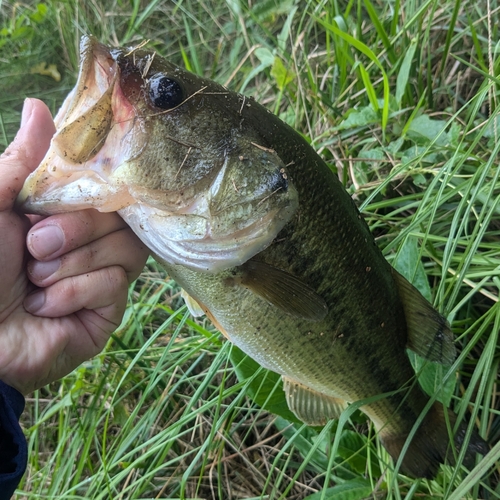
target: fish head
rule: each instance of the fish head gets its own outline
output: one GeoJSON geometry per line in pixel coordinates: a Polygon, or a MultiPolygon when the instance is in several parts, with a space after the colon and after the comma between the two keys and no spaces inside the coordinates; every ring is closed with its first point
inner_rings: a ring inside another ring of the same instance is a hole
{"type": "MultiPolygon", "coordinates": [[[[298,209],[298,196],[286,166],[276,152],[265,144],[259,132],[245,122],[244,113],[249,103],[248,99],[214,82],[198,77],[141,47],[111,48],[99,43],[93,36],[83,36],[80,48],[80,69],[76,86],[67,97],[55,119],[56,132],[46,155],[39,166],[27,179],[16,203],[24,213],[52,214],[91,208],[104,212],[117,211],[159,260],[169,265],[182,265],[195,270],[214,273],[242,264],[269,245],[298,209]]],[[[261,108],[263,120],[267,113],[261,108]]]]}

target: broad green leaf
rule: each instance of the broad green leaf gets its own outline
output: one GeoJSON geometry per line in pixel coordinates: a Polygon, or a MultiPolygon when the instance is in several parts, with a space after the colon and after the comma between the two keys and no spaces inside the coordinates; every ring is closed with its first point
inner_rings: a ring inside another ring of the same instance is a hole
{"type": "Polygon", "coordinates": [[[462,128],[458,121],[453,121],[450,127],[449,133],[450,141],[452,145],[452,146],[457,147],[460,145],[460,141],[462,134],[462,128]]]}
{"type": "Polygon", "coordinates": [[[369,125],[378,122],[378,116],[371,105],[354,110],[349,113],[347,117],[337,128],[340,130],[354,128],[369,125]]]}
{"type": "Polygon", "coordinates": [[[284,90],[288,84],[292,82],[296,77],[295,73],[290,69],[285,66],[282,61],[279,57],[275,57],[274,60],[271,71],[271,74],[274,78],[279,89],[284,90]]]}
{"type": "Polygon", "coordinates": [[[119,402],[114,405],[113,410],[113,424],[118,425],[122,428],[126,423],[130,416],[129,412],[124,404],[119,402]]]}
{"type": "Polygon", "coordinates": [[[397,139],[389,143],[386,148],[387,152],[394,155],[400,151],[404,143],[404,139],[402,137],[398,137],[397,139]]]}
{"type": "Polygon", "coordinates": [[[430,286],[421,261],[421,255],[418,246],[418,242],[417,237],[409,236],[400,248],[393,264],[394,268],[419,290],[422,295],[429,301],[432,299],[430,286]]]}
{"type": "Polygon", "coordinates": [[[426,178],[423,174],[418,173],[418,174],[413,175],[413,182],[416,186],[423,187],[427,185],[428,183],[427,179],[426,178]]]}
{"type": "Polygon", "coordinates": [[[443,379],[449,370],[449,366],[445,366],[437,363],[433,363],[410,351],[406,351],[414,369],[418,376],[419,382],[425,392],[430,395],[434,395],[437,391],[436,399],[442,402],[445,406],[449,406],[454,390],[456,381],[454,377],[449,377],[442,388],[443,379]]]}
{"type": "MultiPolygon", "coordinates": [[[[368,469],[367,465],[368,459],[367,447],[369,446],[366,436],[350,430],[344,430],[340,439],[337,451],[339,457],[341,457],[352,469],[361,474],[365,474],[368,469]]],[[[378,476],[380,473],[380,469],[377,461],[373,460],[371,462],[371,470],[374,476],[378,476]]]]}
{"type": "Polygon", "coordinates": [[[415,145],[403,151],[402,150],[401,160],[403,164],[410,164],[416,162],[423,163],[431,165],[435,165],[439,160],[439,154],[436,152],[428,154],[429,148],[427,147],[415,145]]]}
{"type": "Polygon", "coordinates": [[[256,56],[261,62],[265,67],[271,66],[274,62],[275,57],[271,51],[265,47],[260,47],[255,50],[255,54],[256,56]]]}
{"type": "Polygon", "coordinates": [[[321,491],[308,496],[303,500],[361,500],[366,498],[372,493],[372,487],[369,481],[361,478],[357,479],[357,478],[327,489],[325,492],[321,491]]]}
{"type": "Polygon", "coordinates": [[[36,7],[36,12],[30,15],[30,19],[34,22],[39,24],[40,23],[41,23],[45,20],[47,13],[48,8],[46,4],[42,3],[38,3],[36,7]]]}
{"type": "Polygon", "coordinates": [[[259,47],[254,52],[256,56],[261,62],[259,65],[251,70],[238,91],[243,92],[246,87],[252,79],[268,67],[273,65],[275,57],[272,52],[268,49],[264,47],[259,47]]]}
{"type": "Polygon", "coordinates": [[[444,131],[444,130],[447,125],[447,121],[431,119],[428,115],[422,114],[414,119],[409,126],[407,133],[408,137],[414,140],[417,144],[426,145],[433,142],[438,146],[444,146],[450,144],[450,139],[448,133],[444,131]]]}
{"type": "Polygon", "coordinates": [[[491,117],[487,124],[482,130],[483,132],[483,136],[488,138],[493,137],[495,137],[496,131],[495,133],[495,128],[496,130],[500,130],[500,116],[491,117]]]}
{"type": "Polygon", "coordinates": [[[242,15],[242,6],[238,0],[226,0],[228,7],[232,10],[234,14],[238,17],[242,15]]]}
{"type": "Polygon", "coordinates": [[[363,160],[354,163],[354,167],[353,167],[356,177],[357,182],[360,184],[367,184],[375,172],[379,169],[381,164],[385,161],[387,161],[387,155],[382,148],[374,147],[376,148],[364,149],[360,152],[360,156],[363,160]]]}
{"type": "Polygon", "coordinates": [[[252,14],[261,22],[267,19],[273,19],[277,16],[291,12],[290,11],[294,5],[294,0],[283,0],[278,2],[275,0],[264,0],[262,1],[254,2],[252,9],[252,14]]]}

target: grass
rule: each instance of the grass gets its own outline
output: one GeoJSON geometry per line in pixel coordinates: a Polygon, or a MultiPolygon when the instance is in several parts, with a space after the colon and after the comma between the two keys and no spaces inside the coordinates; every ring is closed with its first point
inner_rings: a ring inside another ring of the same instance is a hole
{"type": "Polygon", "coordinates": [[[274,406],[279,390],[274,377],[242,360],[206,320],[193,320],[183,307],[178,288],[152,261],[130,292],[130,304],[123,323],[103,353],[59,382],[38,391],[28,400],[23,423],[29,443],[29,469],[18,491],[18,499],[263,498],[317,499],[406,498],[499,498],[500,418],[498,396],[500,251],[498,141],[498,7],[496,2],[445,0],[262,1],[262,2],[219,1],[48,1],[40,3],[0,2],[0,143],[3,150],[18,128],[23,97],[40,96],[55,112],[74,83],[78,65],[78,44],[81,33],[92,33],[109,44],[133,44],[149,38],[150,46],[180,65],[257,99],[306,136],[338,175],[361,208],[386,257],[415,283],[452,322],[460,355],[450,369],[414,361],[421,383],[431,395],[449,403],[458,415],[473,423],[495,448],[472,470],[444,467],[435,480],[412,480],[397,474],[369,423],[354,407],[344,419],[317,430],[286,420],[285,409],[274,406]]]}

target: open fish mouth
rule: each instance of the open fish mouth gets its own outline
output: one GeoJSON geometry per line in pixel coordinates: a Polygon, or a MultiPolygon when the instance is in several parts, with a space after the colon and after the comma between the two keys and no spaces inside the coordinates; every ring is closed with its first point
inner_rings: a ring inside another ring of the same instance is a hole
{"type": "Polygon", "coordinates": [[[117,176],[117,167],[137,156],[147,143],[145,132],[132,107],[123,95],[117,82],[119,78],[119,67],[110,50],[92,37],[83,37],[80,46],[81,65],[76,86],[66,98],[55,119],[56,133],[52,139],[49,151],[38,168],[28,177],[16,201],[23,212],[47,215],[93,207],[101,211],[115,211],[135,202],[124,183],[117,176]],[[142,144],[138,148],[138,135],[142,144]]]}

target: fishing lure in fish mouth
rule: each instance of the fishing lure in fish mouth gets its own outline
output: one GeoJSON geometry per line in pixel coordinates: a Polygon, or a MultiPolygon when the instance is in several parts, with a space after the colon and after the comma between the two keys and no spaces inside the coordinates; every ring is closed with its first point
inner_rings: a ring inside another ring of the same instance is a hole
{"type": "MultiPolygon", "coordinates": [[[[41,165],[29,176],[18,198],[18,208],[27,213],[51,214],[89,208],[118,212],[182,288],[192,311],[205,313],[231,342],[269,369],[282,375],[288,405],[299,419],[314,426],[338,417],[350,402],[368,399],[372,402],[360,408],[374,423],[383,444],[395,460],[401,459],[401,472],[414,477],[434,477],[441,462],[452,461],[464,444],[465,425],[456,422],[456,416],[438,402],[432,404],[417,383],[405,349],[411,349],[432,362],[451,364],[455,356],[454,339],[447,321],[384,258],[352,200],[324,162],[299,134],[252,99],[183,70],[143,47],[111,48],[86,35],[81,41],[81,64],[78,80],[55,119],[57,132],[41,165]],[[450,423],[456,435],[449,435],[450,423]]],[[[485,454],[489,446],[473,431],[466,450],[466,465],[472,465],[476,452],[485,454]]]]}

